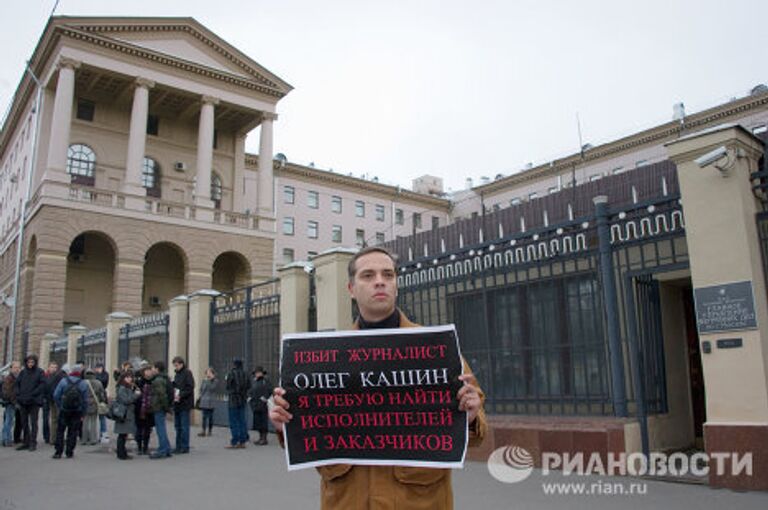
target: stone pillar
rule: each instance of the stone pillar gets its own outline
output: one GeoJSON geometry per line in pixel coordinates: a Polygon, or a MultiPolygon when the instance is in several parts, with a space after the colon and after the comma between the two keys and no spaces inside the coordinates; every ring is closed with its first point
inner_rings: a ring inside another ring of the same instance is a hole
{"type": "MultiPolygon", "coordinates": [[[[38,250],[36,254],[34,279],[32,283],[31,301],[35,305],[31,307],[29,325],[29,346],[34,351],[45,333],[62,330],[64,313],[67,253],[44,250],[38,250]]],[[[22,342],[18,340],[15,344],[16,355],[18,356],[21,350],[22,342]]],[[[21,335],[16,337],[21,339],[21,335]]]]}
{"type": "MultiPolygon", "coordinates": [[[[136,78],[135,85],[129,132],[125,177],[122,188],[123,192],[132,195],[146,196],[146,191],[142,184],[142,168],[145,155],[147,122],[149,105],[149,89],[156,85],[153,81],[143,78],[136,78]]],[[[136,202],[143,209],[143,200],[136,202]]]]}
{"type": "Polygon", "coordinates": [[[263,112],[262,118],[258,162],[258,200],[259,214],[266,216],[274,216],[274,190],[273,167],[273,122],[277,119],[277,115],[269,112],[263,112]]]}
{"type": "Polygon", "coordinates": [[[105,317],[106,325],[105,368],[110,375],[108,389],[109,395],[115,395],[116,382],[112,376],[114,370],[120,368],[120,365],[123,360],[119,360],[119,343],[120,329],[132,320],[132,315],[122,312],[113,312],[105,317]]]}
{"type": "Polygon", "coordinates": [[[189,299],[184,294],[173,299],[169,303],[169,334],[168,355],[170,360],[177,355],[186,359],[188,354],[188,305],[189,299]]]}
{"type": "Polygon", "coordinates": [[[47,167],[44,176],[44,180],[63,182],[69,182],[66,172],[67,158],[67,153],[69,145],[74,98],[75,78],[75,70],[80,66],[80,62],[66,57],[60,57],[58,64],[59,70],[52,116],[48,153],[47,167]]]}
{"type": "Polygon", "coordinates": [[[211,199],[211,178],[213,159],[214,115],[214,109],[220,100],[210,96],[203,96],[199,120],[198,137],[196,178],[195,195],[195,204],[202,207],[213,208],[213,202],[211,199]]]}
{"type": "Polygon", "coordinates": [[[38,366],[46,370],[48,365],[50,361],[50,351],[52,343],[58,339],[58,335],[54,333],[46,333],[40,343],[40,347],[38,353],[38,366]]]}
{"type": "Polygon", "coordinates": [[[322,252],[312,259],[315,269],[315,275],[317,306],[317,331],[340,330],[350,330],[353,324],[353,319],[351,315],[351,299],[347,287],[348,280],[347,265],[358,250],[349,248],[335,248],[322,252]]]}
{"type": "Polygon", "coordinates": [[[246,135],[237,133],[235,140],[234,170],[233,193],[233,212],[243,213],[248,210],[255,214],[254,201],[252,197],[245,196],[246,188],[244,181],[245,177],[245,149],[246,135]]]}
{"type": "Polygon", "coordinates": [[[308,314],[310,295],[310,277],[305,269],[312,266],[308,263],[296,262],[277,269],[280,281],[280,335],[291,333],[308,331],[308,314]]]}
{"type": "MultiPolygon", "coordinates": [[[[189,335],[187,365],[194,376],[197,386],[204,376],[204,371],[208,368],[209,364],[210,323],[211,315],[211,303],[214,297],[220,295],[216,290],[204,289],[193,293],[189,298],[189,335]]],[[[198,423],[200,418],[199,411],[194,411],[193,416],[193,423],[198,423]]]]}
{"type": "Polygon", "coordinates": [[[725,462],[725,473],[719,476],[714,469],[710,469],[710,485],[741,490],[768,490],[768,401],[768,307],[765,278],[756,224],[756,214],[762,206],[753,194],[750,173],[757,170],[757,163],[763,152],[763,143],[741,127],[727,125],[718,129],[678,140],[667,145],[668,152],[677,166],[685,218],[686,238],[690,260],[691,277],[697,302],[697,314],[707,307],[700,291],[707,286],[720,299],[726,299],[732,288],[724,285],[736,282],[751,282],[752,296],[738,296],[743,307],[753,299],[756,327],[741,327],[711,333],[704,323],[699,323],[700,341],[712,347],[709,355],[701,348],[705,384],[707,421],[704,426],[705,450],[710,454],[722,452],[730,459],[732,453],[753,455],[753,476],[732,476],[730,460],[725,462]],[[694,160],[700,156],[721,147],[727,149],[727,157],[702,167],[694,160]],[[741,347],[727,349],[717,343],[721,339],[737,339],[741,341],[741,347]]]}
{"type": "Polygon", "coordinates": [[[142,307],[143,271],[144,266],[143,261],[138,260],[118,259],[115,264],[114,268],[113,283],[113,300],[112,309],[122,311],[132,316],[137,317],[142,315],[142,307]]]}
{"type": "Polygon", "coordinates": [[[67,363],[71,366],[75,364],[78,361],[77,356],[77,350],[78,342],[83,335],[87,332],[87,328],[79,325],[71,326],[67,333],[67,363]]]}

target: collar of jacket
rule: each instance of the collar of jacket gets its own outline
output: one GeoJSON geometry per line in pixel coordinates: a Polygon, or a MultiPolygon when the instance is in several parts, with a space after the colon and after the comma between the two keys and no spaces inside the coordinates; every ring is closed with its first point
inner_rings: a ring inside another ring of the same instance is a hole
{"type": "MultiPolygon", "coordinates": [[[[415,327],[419,327],[420,325],[409,320],[407,316],[398,308],[395,309],[399,312],[400,321],[399,326],[401,328],[415,327]]],[[[354,330],[358,330],[360,329],[358,321],[354,321],[352,328],[354,330]]]]}

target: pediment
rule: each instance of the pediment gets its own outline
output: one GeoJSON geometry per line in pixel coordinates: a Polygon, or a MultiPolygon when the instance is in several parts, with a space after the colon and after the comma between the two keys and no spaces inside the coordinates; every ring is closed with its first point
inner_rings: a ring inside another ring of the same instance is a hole
{"type": "Polygon", "coordinates": [[[158,53],[171,58],[201,66],[256,82],[271,89],[281,97],[292,90],[291,86],[192,18],[72,18],[62,17],[55,20],[56,24],[91,34],[95,36],[158,53]]]}

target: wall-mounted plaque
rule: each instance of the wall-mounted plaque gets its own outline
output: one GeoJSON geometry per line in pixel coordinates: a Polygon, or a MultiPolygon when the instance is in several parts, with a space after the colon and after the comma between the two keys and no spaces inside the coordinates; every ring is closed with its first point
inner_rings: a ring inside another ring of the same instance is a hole
{"type": "Polygon", "coordinates": [[[751,281],[743,281],[694,289],[698,330],[700,334],[739,330],[756,329],[757,325],[754,301],[754,296],[751,281]]]}

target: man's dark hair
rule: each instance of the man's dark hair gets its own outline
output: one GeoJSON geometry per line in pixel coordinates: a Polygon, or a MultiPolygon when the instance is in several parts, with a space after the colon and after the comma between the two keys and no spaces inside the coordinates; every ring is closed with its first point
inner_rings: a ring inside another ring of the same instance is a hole
{"type": "Polygon", "coordinates": [[[181,364],[186,366],[185,360],[181,356],[177,356],[173,358],[172,363],[176,364],[177,363],[181,364]]]}
{"type": "Polygon", "coordinates": [[[163,361],[157,360],[159,361],[155,361],[153,366],[161,373],[164,373],[166,369],[166,365],[163,361]]]}
{"type": "Polygon", "coordinates": [[[393,266],[397,267],[397,257],[387,249],[379,246],[371,246],[362,249],[355,254],[348,264],[348,278],[350,282],[353,282],[356,272],[356,262],[361,257],[371,253],[382,253],[389,257],[393,261],[393,266]]]}

